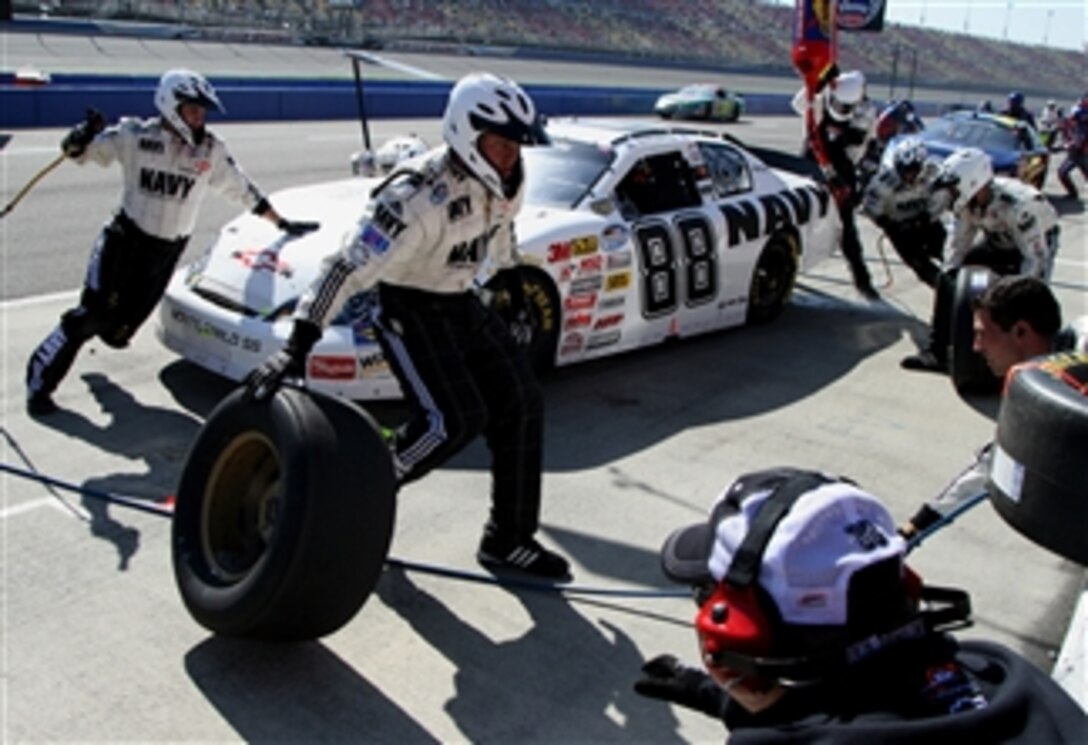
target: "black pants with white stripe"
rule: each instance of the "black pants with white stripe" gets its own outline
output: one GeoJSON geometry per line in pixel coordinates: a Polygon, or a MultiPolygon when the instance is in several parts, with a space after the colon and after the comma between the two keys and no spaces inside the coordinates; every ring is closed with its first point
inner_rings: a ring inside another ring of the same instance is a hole
{"type": "Polygon", "coordinates": [[[107,346],[124,348],[160,301],[188,238],[166,241],[144,233],[122,212],[106,225],[93,247],[79,304],[63,314],[59,324],[32,354],[28,363],[26,380],[29,393],[51,394],[69,370],[81,346],[97,334],[107,346]]]}
{"type": "Polygon", "coordinates": [[[523,350],[516,344],[503,322],[472,293],[445,295],[379,284],[380,311],[376,323],[379,342],[412,410],[409,420],[398,430],[395,445],[395,461],[399,480],[403,483],[419,478],[458,452],[479,434],[483,434],[492,454],[492,500],[491,523],[500,533],[515,538],[527,538],[537,531],[541,498],[543,407],[541,390],[523,350]]]}

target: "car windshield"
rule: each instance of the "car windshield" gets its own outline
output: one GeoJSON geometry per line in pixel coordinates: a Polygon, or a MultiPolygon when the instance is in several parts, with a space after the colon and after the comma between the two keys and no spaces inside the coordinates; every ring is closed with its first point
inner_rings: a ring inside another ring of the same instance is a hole
{"type": "Polygon", "coordinates": [[[990,151],[1005,151],[1022,149],[1025,145],[1030,147],[1030,143],[1021,144],[1019,135],[1017,130],[1003,127],[992,121],[961,118],[941,118],[925,131],[928,138],[948,141],[958,145],[976,147],[990,151]]]}
{"type": "Polygon", "coordinates": [[[526,178],[525,203],[566,208],[573,208],[579,200],[612,162],[614,155],[611,149],[591,144],[556,138],[548,147],[531,147],[522,149],[526,178]]]}
{"type": "Polygon", "coordinates": [[[702,96],[709,95],[713,92],[713,88],[711,86],[695,84],[697,85],[692,85],[686,86],[680,89],[679,93],[684,95],[695,96],[702,96]]]}

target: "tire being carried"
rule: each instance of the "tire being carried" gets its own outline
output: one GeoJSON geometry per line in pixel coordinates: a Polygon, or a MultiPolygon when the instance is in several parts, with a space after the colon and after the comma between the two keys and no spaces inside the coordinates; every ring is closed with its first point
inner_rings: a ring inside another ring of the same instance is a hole
{"type": "Polygon", "coordinates": [[[951,319],[949,363],[951,378],[957,391],[962,394],[993,394],[999,390],[1001,381],[990,369],[984,357],[973,349],[974,332],[973,323],[973,304],[999,276],[985,266],[965,265],[957,273],[951,319]]]}
{"type": "Polygon", "coordinates": [[[192,446],[179,484],[172,531],[173,562],[176,581],[186,607],[197,622],[217,634],[261,639],[306,640],[332,633],[354,617],[376,584],[387,555],[393,529],[396,487],[391,457],[371,416],[353,404],[284,386],[267,402],[244,401],[242,388],[231,394],[211,413],[192,446]]]}

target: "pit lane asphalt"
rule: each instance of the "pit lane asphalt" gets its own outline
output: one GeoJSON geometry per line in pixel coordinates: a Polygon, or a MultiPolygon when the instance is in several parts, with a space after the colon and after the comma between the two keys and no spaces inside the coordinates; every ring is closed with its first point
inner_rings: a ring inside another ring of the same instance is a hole
{"type": "MultiPolygon", "coordinates": [[[[189,618],[173,585],[167,520],[66,496],[70,510],[40,484],[3,475],[0,514],[4,680],[3,738],[15,741],[226,741],[721,742],[722,728],[703,716],[639,698],[630,689],[643,660],[665,651],[696,662],[691,603],[681,600],[567,600],[388,570],[357,618],[331,637],[309,644],[277,645],[216,639],[189,618]]],[[[961,400],[944,377],[900,371],[898,362],[923,336],[931,294],[889,255],[891,284],[882,289],[887,302],[871,305],[854,296],[843,261],[834,259],[801,279],[802,287],[781,320],[767,327],[734,330],[558,372],[545,382],[547,428],[542,539],[571,557],[580,584],[671,589],[659,573],[657,551],[669,530],[702,519],[721,488],[743,470],[791,464],[845,473],[884,499],[897,517],[905,517],[955,475],[993,434],[994,399],[961,400]]],[[[229,385],[176,359],[156,343],[149,323],[124,353],[88,343],[58,394],[64,412],[40,424],[23,414],[22,376],[26,357],[73,299],[93,236],[116,202],[116,172],[64,166],[3,221],[3,427],[2,460],[92,488],[156,499],[173,492],[189,442],[229,385]]],[[[973,594],[976,625],[961,636],[1000,640],[1049,671],[1083,581],[1084,570],[1023,539],[984,504],[923,544],[910,562],[930,583],[964,587],[973,594]]],[[[469,569],[488,504],[487,452],[477,443],[445,467],[402,491],[392,550],[394,556],[469,569]]],[[[340,176],[359,137],[357,125],[345,123],[219,126],[237,156],[266,189],[340,176]]],[[[1066,213],[1054,285],[1067,316],[1085,313],[1088,258],[1084,212],[1066,213]]],[[[19,132],[8,148],[43,148],[37,153],[5,153],[4,201],[51,155],[60,131],[19,132]]],[[[797,130],[793,119],[759,119],[731,126],[730,131],[759,144],[793,148],[797,130]]],[[[234,210],[209,196],[193,253],[234,210]]],[[[887,283],[873,229],[860,221],[874,281],[887,283]]],[[[435,122],[388,123],[374,133],[378,142],[404,125],[437,142],[435,122]]],[[[377,406],[374,413],[393,419],[396,406],[377,406]]]]}

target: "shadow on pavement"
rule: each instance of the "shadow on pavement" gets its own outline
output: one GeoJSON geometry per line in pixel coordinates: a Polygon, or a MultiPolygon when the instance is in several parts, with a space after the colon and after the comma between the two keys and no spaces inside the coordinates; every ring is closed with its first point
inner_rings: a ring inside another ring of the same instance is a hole
{"type": "Polygon", "coordinates": [[[271,742],[294,743],[339,742],[433,743],[440,742],[419,725],[394,702],[321,643],[284,644],[210,637],[190,650],[184,657],[185,669],[193,683],[245,742],[271,742]]]}
{"type": "Polygon", "coordinates": [[[670,708],[639,697],[632,688],[644,659],[631,638],[621,629],[602,621],[603,630],[586,620],[561,595],[523,592],[516,594],[534,623],[522,636],[498,642],[464,621],[400,570],[387,569],[378,586],[379,598],[450,662],[456,671],[453,680],[455,692],[443,707],[468,742],[636,742],[679,743],[678,722],[670,708]]]}
{"type": "MultiPolygon", "coordinates": [[[[129,392],[113,383],[105,374],[87,372],[82,378],[101,410],[111,418],[104,427],[73,411],[65,408],[38,420],[38,424],[85,441],[104,452],[144,465],[144,471],[136,473],[116,473],[86,479],[80,486],[88,492],[108,492],[151,502],[162,502],[172,495],[190,442],[199,428],[199,420],[173,410],[140,404],[129,392]]],[[[85,493],[81,498],[81,504],[88,514],[91,535],[115,544],[119,557],[118,569],[124,571],[139,548],[139,531],[112,516],[109,503],[85,493]]]]}

